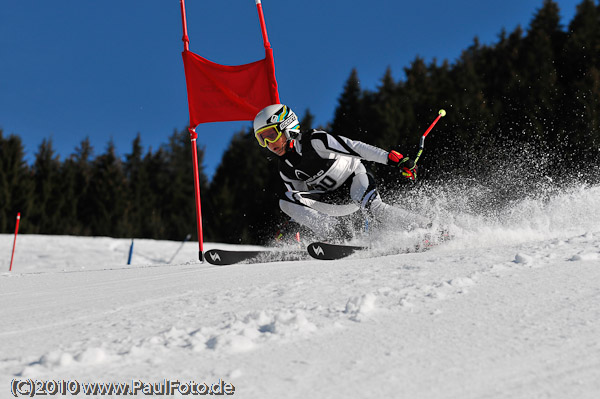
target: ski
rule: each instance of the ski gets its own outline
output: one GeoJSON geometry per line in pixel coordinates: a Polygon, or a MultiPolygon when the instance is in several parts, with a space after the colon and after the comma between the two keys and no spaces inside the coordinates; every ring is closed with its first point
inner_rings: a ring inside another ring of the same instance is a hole
{"type": "Polygon", "coordinates": [[[368,246],[326,243],[322,242],[314,242],[308,245],[307,250],[310,256],[316,259],[323,260],[336,260],[345,258],[357,252],[371,250],[370,256],[378,256],[413,253],[418,253],[426,251],[435,246],[439,245],[443,240],[439,242],[433,242],[426,238],[423,242],[411,247],[397,248],[385,250],[372,248],[368,246]]]}
{"type": "Polygon", "coordinates": [[[356,252],[368,249],[366,246],[359,246],[340,244],[335,244],[320,242],[314,242],[308,245],[307,250],[310,256],[316,259],[323,260],[335,260],[344,258],[351,255],[356,252]]]}
{"type": "Polygon", "coordinates": [[[212,249],[205,252],[204,256],[207,261],[212,264],[217,265],[228,265],[238,263],[258,256],[262,251],[246,251],[228,250],[212,249]]]}
{"type": "Polygon", "coordinates": [[[280,249],[272,250],[232,250],[212,249],[205,252],[204,257],[210,264],[222,266],[240,263],[262,263],[282,261],[302,260],[307,258],[305,255],[305,251],[299,250],[284,250],[280,249]]]}
{"type": "MultiPolygon", "coordinates": [[[[280,248],[260,250],[232,250],[212,249],[205,252],[204,257],[210,264],[217,265],[228,265],[240,263],[266,263],[271,262],[304,260],[308,259],[307,254],[311,257],[320,260],[336,260],[345,258],[357,252],[362,251],[369,250],[370,246],[357,245],[337,244],[321,242],[313,242],[307,246],[306,251],[298,249],[288,249],[280,248]]],[[[413,247],[399,248],[389,251],[384,251],[372,249],[372,256],[413,253],[423,252],[449,239],[450,238],[446,237],[438,242],[433,242],[428,239],[413,247]]]]}

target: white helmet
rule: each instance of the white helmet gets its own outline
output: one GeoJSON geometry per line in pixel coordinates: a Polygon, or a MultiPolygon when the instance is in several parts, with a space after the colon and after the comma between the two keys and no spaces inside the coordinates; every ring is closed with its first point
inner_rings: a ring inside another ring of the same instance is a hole
{"type": "Polygon", "coordinates": [[[268,142],[273,142],[279,139],[280,135],[284,134],[287,140],[296,138],[300,132],[300,126],[298,118],[294,112],[290,108],[285,105],[279,104],[275,104],[266,107],[257,114],[254,120],[253,125],[255,136],[262,147],[266,147],[268,142]]]}

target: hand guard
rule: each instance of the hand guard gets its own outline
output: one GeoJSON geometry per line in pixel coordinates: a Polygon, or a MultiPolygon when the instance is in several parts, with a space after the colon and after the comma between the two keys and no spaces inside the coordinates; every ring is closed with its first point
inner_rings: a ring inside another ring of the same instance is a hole
{"type": "Polygon", "coordinates": [[[404,177],[411,180],[416,180],[417,173],[417,169],[416,162],[408,157],[405,157],[397,151],[391,150],[388,155],[388,165],[395,166],[401,168],[402,172],[401,172],[404,177]]]}

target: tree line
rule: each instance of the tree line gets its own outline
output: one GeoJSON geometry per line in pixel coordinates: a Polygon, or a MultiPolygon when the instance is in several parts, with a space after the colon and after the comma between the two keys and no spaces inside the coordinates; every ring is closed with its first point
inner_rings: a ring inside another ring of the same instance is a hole
{"type": "MultiPolygon", "coordinates": [[[[0,129],[0,232],[10,232],[17,212],[22,212],[20,231],[24,233],[83,235],[123,237],[143,237],[167,239],[181,239],[195,230],[193,191],[189,137],[186,131],[173,133],[165,144],[156,151],[143,152],[139,133],[133,142],[131,152],[122,158],[117,155],[114,144],[109,142],[104,152],[96,156],[88,138],[82,141],[73,154],[61,161],[54,151],[51,140],[44,140],[39,147],[32,165],[25,163],[23,145],[19,136],[11,135],[5,138],[0,129]]],[[[206,189],[208,185],[206,175],[201,173],[201,188],[206,189]]],[[[199,150],[198,159],[201,165],[204,152],[199,150]]]]}
{"type": "MultiPolygon", "coordinates": [[[[421,158],[420,181],[435,181],[454,177],[485,178],[491,173],[505,173],[516,178],[546,176],[558,181],[584,175],[596,177],[600,162],[600,1],[582,0],[568,26],[561,25],[558,5],[553,0],[544,0],[525,30],[520,26],[511,32],[501,31],[495,44],[483,45],[476,39],[454,62],[433,60],[430,64],[418,57],[404,69],[404,77],[396,81],[388,67],[375,91],[362,89],[357,69],[352,70],[341,92],[333,121],[319,128],[388,149],[396,149],[409,156],[416,152],[420,136],[443,107],[449,113],[436,127],[421,158]]],[[[130,153],[120,159],[110,142],[103,154],[94,157],[88,140],[84,140],[71,156],[62,161],[54,153],[51,141],[45,140],[40,146],[32,166],[25,163],[20,138],[14,135],[4,138],[0,130],[0,231],[9,233],[17,211],[23,214],[22,231],[26,233],[100,235],[178,240],[196,231],[189,139],[187,131],[174,132],[167,143],[155,152],[142,153],[140,136],[135,139],[130,153]]],[[[250,126],[234,135],[210,183],[200,168],[205,241],[264,243],[286,222],[278,207],[278,199],[284,189],[279,179],[276,157],[257,145],[250,126]]],[[[384,166],[370,165],[382,185],[398,185],[398,173],[384,166]]],[[[300,121],[304,131],[313,128],[314,117],[307,108],[300,121]]],[[[199,166],[205,154],[202,147],[199,151],[199,166]]]]}

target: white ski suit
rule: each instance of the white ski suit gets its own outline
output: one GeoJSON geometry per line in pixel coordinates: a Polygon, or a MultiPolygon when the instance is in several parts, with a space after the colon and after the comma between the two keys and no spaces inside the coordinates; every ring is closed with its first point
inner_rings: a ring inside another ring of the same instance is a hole
{"type": "Polygon", "coordinates": [[[369,212],[377,221],[391,223],[406,229],[423,227],[428,223],[425,218],[402,209],[383,203],[377,191],[373,179],[367,172],[362,160],[388,164],[388,152],[384,150],[368,144],[318,130],[302,134],[301,138],[292,141],[288,152],[280,158],[279,167],[281,176],[288,191],[280,201],[280,209],[298,223],[306,226],[323,238],[332,238],[336,235],[341,216],[349,215],[359,210],[369,212]]]}

